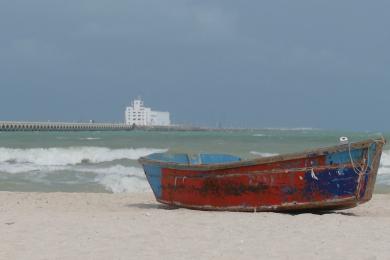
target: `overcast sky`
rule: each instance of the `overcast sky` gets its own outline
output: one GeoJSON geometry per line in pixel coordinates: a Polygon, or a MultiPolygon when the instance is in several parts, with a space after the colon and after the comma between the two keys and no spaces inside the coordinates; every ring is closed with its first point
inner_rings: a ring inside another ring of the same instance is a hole
{"type": "Polygon", "coordinates": [[[218,1],[154,0],[76,0],[0,0],[0,120],[54,120],[76,121],[94,119],[98,121],[123,121],[124,107],[140,94],[146,104],[157,110],[170,111],[173,122],[215,126],[219,121],[224,126],[261,127],[309,127],[334,129],[390,131],[390,1],[324,1],[315,0],[297,1],[222,0],[218,1]]]}

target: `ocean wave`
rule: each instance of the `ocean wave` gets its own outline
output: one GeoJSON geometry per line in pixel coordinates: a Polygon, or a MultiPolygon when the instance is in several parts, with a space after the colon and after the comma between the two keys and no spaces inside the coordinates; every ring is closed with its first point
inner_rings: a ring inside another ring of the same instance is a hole
{"type": "Polygon", "coordinates": [[[379,171],[378,169],[378,174],[380,175],[389,174],[390,176],[390,150],[384,150],[381,157],[380,166],[379,171]]]}
{"type": "Polygon", "coordinates": [[[253,137],[263,137],[267,135],[264,134],[254,134],[253,137]]]}
{"type": "Polygon", "coordinates": [[[381,185],[390,186],[390,173],[389,175],[385,174],[387,175],[379,175],[377,180],[377,184],[381,185]]]}
{"type": "Polygon", "coordinates": [[[94,169],[83,169],[84,171],[96,173],[95,181],[99,183],[105,187],[105,189],[114,193],[135,192],[142,192],[149,191],[150,187],[147,181],[143,171],[141,168],[133,167],[125,167],[121,165],[117,165],[110,167],[106,168],[94,169]]]}
{"type": "Polygon", "coordinates": [[[48,186],[53,185],[88,184],[96,183],[103,186],[106,190],[114,193],[127,192],[140,192],[149,191],[149,186],[141,168],[125,166],[118,164],[110,166],[104,165],[113,161],[122,159],[135,160],[142,156],[157,152],[163,152],[167,149],[146,148],[128,149],[112,149],[101,147],[82,147],[54,148],[32,148],[28,149],[0,148],[0,172],[5,173],[2,177],[8,179],[21,178],[33,183],[42,183],[48,186]]]}
{"type": "Polygon", "coordinates": [[[121,165],[114,165],[114,166],[98,168],[86,167],[79,167],[81,166],[72,167],[72,171],[80,173],[92,173],[96,175],[94,181],[102,185],[106,190],[114,193],[135,192],[142,192],[149,191],[150,189],[145,176],[142,168],[134,167],[128,167],[121,165]]]}
{"type": "Polygon", "coordinates": [[[121,165],[117,165],[106,167],[97,168],[92,166],[88,167],[80,165],[56,166],[25,164],[0,163],[0,172],[11,174],[12,176],[16,175],[35,183],[43,183],[50,186],[53,183],[70,184],[93,183],[97,183],[103,186],[106,190],[114,193],[137,192],[151,191],[143,172],[142,168],[132,167],[128,167],[121,165]],[[66,174],[66,178],[64,180],[64,174],[66,174]]]}
{"type": "Polygon", "coordinates": [[[80,138],[80,140],[101,140],[101,138],[95,137],[87,137],[83,138],[80,138]]]}
{"type": "Polygon", "coordinates": [[[278,155],[278,153],[271,153],[263,152],[251,151],[250,154],[262,157],[268,157],[278,155]]]}
{"type": "Polygon", "coordinates": [[[310,131],[321,130],[318,128],[304,127],[290,128],[286,128],[280,127],[282,128],[266,128],[263,130],[268,130],[285,131],[310,131]]]}
{"type": "Polygon", "coordinates": [[[17,163],[11,162],[13,163],[7,162],[3,162],[1,163],[0,164],[0,172],[2,172],[10,174],[29,173],[38,172],[44,172],[44,173],[66,170],[70,168],[66,166],[44,165],[39,165],[31,163],[17,163]]]}
{"type": "Polygon", "coordinates": [[[166,151],[166,149],[147,148],[127,149],[113,149],[102,147],[90,147],[85,146],[81,147],[53,148],[32,148],[28,149],[0,148],[0,163],[17,164],[23,163],[24,164],[29,164],[27,163],[43,166],[58,166],[73,165],[85,163],[95,163],[108,162],[123,159],[136,160],[141,157],[153,153],[166,151]]]}

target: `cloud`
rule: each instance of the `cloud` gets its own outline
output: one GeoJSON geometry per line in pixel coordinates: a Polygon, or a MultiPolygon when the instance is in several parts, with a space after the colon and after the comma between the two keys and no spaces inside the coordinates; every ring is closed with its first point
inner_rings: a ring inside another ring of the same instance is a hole
{"type": "MultiPolygon", "coordinates": [[[[344,1],[335,3],[327,1],[246,1],[224,0],[208,1],[186,0],[120,0],[116,1],[100,0],[61,1],[38,0],[34,1],[22,0],[17,1],[1,1],[0,6],[0,74],[2,92],[0,106],[0,111],[10,111],[10,115],[26,118],[26,113],[33,117],[38,112],[42,119],[73,118],[82,111],[89,118],[100,120],[122,119],[122,108],[131,97],[142,94],[149,104],[172,111],[174,117],[181,121],[212,122],[218,114],[226,114],[230,121],[246,121],[254,125],[269,125],[274,121],[292,122],[297,119],[293,115],[301,115],[302,124],[308,125],[312,122],[327,125],[320,116],[324,110],[315,106],[307,109],[306,100],[323,100],[327,94],[326,107],[330,114],[336,114],[337,106],[332,105],[333,101],[341,96],[350,96],[351,100],[359,100],[373,92],[386,93],[390,81],[388,73],[390,36],[388,28],[388,17],[389,1],[382,0],[371,3],[364,1],[344,1]],[[34,107],[37,100],[42,104],[46,100],[52,104],[53,109],[34,107]],[[261,118],[257,118],[247,111],[260,111],[261,118]],[[10,110],[16,99],[20,101],[20,107],[10,110]],[[334,89],[341,89],[342,93],[333,98],[334,89]],[[359,90],[346,91],[353,87],[359,90]]],[[[367,110],[345,105],[357,109],[350,114],[367,116],[367,110]]],[[[382,102],[370,100],[366,107],[378,107],[382,102]]]]}

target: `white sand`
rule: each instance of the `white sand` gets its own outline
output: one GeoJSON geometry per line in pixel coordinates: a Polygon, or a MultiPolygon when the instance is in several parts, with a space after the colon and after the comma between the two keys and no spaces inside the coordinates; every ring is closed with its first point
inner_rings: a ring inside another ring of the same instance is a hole
{"type": "Polygon", "coordinates": [[[273,213],[210,212],[181,209],[169,210],[159,205],[150,194],[113,194],[51,193],[26,193],[0,192],[0,259],[390,259],[390,195],[375,195],[372,201],[356,208],[323,215],[309,214],[294,215],[273,213]]]}

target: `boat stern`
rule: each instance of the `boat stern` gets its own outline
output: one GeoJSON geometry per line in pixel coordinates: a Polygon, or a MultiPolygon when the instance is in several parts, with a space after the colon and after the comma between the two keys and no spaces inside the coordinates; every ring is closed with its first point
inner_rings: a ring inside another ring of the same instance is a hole
{"type": "Polygon", "coordinates": [[[384,144],[386,143],[386,139],[382,139],[382,140],[374,142],[368,147],[367,152],[367,171],[360,174],[359,179],[358,187],[356,192],[356,196],[360,204],[364,203],[371,200],[374,190],[381,157],[384,144]]]}

